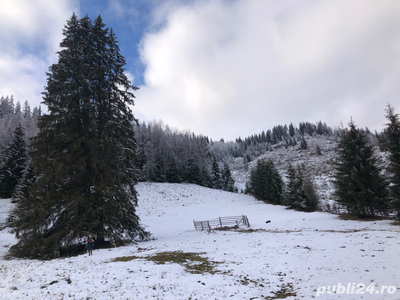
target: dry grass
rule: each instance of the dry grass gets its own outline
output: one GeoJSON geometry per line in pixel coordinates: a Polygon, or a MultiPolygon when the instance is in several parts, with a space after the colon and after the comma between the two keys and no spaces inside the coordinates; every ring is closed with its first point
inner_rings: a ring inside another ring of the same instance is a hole
{"type": "Polygon", "coordinates": [[[339,217],[338,218],[342,220],[346,220],[363,221],[376,221],[383,220],[386,218],[378,217],[361,217],[356,215],[346,214],[341,214],[337,216],[339,217]]]}
{"type": "Polygon", "coordinates": [[[290,283],[287,284],[283,284],[280,288],[280,290],[273,292],[271,292],[275,295],[271,297],[266,297],[265,299],[269,300],[278,299],[284,299],[288,297],[292,297],[296,296],[296,292],[295,292],[292,284],[290,283]]]}
{"type": "Polygon", "coordinates": [[[187,272],[194,274],[200,274],[207,273],[214,274],[220,272],[214,268],[219,262],[210,261],[208,258],[203,256],[206,253],[197,253],[177,251],[170,252],[161,252],[151,255],[143,257],[131,256],[117,257],[110,262],[126,262],[137,259],[144,259],[150,261],[152,261],[157,264],[174,263],[179,264],[183,266],[187,272]]]}

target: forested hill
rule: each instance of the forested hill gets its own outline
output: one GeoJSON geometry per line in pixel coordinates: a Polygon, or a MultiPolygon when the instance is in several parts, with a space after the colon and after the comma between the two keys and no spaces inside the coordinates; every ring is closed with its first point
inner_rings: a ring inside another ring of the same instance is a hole
{"type": "MultiPolygon", "coordinates": [[[[332,160],[337,142],[340,138],[343,129],[330,127],[321,121],[316,123],[300,122],[298,127],[291,123],[287,125],[278,125],[269,130],[243,138],[238,138],[234,141],[226,142],[224,140],[214,141],[207,137],[173,129],[161,122],[147,123],[142,123],[135,128],[137,144],[138,161],[137,165],[141,173],[142,180],[158,182],[188,182],[210,187],[219,187],[225,171],[228,175],[232,170],[239,191],[243,189],[251,168],[259,158],[271,157],[284,174],[286,165],[283,161],[296,163],[296,160],[314,165],[314,160],[321,162],[321,169],[328,170],[328,166],[322,162],[332,160]]],[[[380,134],[373,134],[367,129],[360,129],[367,134],[372,144],[378,147],[380,134]]],[[[320,173],[318,166],[315,172],[320,173]]]]}
{"type": "MultiPolygon", "coordinates": [[[[230,165],[234,179],[239,190],[245,190],[246,186],[250,179],[251,171],[255,169],[259,161],[266,161],[271,160],[285,182],[287,181],[288,171],[289,164],[295,167],[303,165],[307,168],[307,172],[311,178],[320,200],[322,209],[331,208],[334,203],[332,195],[333,191],[332,178],[334,171],[334,167],[332,163],[337,157],[336,149],[341,138],[346,129],[329,127],[326,123],[320,121],[315,123],[305,122],[300,122],[298,127],[290,123],[289,126],[285,125],[278,125],[269,130],[243,138],[239,138],[233,143],[226,143],[225,147],[232,148],[236,151],[224,151],[233,153],[237,156],[230,158],[230,165]]],[[[360,132],[366,134],[369,143],[373,148],[377,157],[384,158],[386,152],[380,151],[384,146],[384,133],[372,133],[368,128],[362,129],[361,127],[360,132]]],[[[224,145],[217,146],[222,149],[224,145]]]]}
{"type": "MultiPolygon", "coordinates": [[[[259,158],[271,158],[276,164],[279,171],[285,176],[288,161],[295,164],[302,162],[313,167],[313,172],[318,176],[324,173],[325,179],[330,171],[328,162],[332,160],[336,143],[340,138],[342,129],[329,127],[326,123],[320,121],[315,123],[305,122],[300,122],[298,126],[291,123],[283,125],[278,125],[263,132],[229,142],[222,140],[216,142],[205,136],[173,129],[161,122],[140,123],[134,126],[135,131],[137,159],[136,165],[139,172],[141,181],[164,182],[177,183],[184,182],[193,183],[208,187],[230,191],[240,191],[245,189],[245,184],[248,179],[250,170],[259,158]]],[[[41,109],[36,107],[31,110],[27,100],[22,107],[19,102],[14,103],[13,97],[1,97],[0,108],[0,165],[4,164],[7,147],[12,141],[13,133],[19,124],[23,130],[24,137],[29,147],[29,139],[37,134],[37,119],[41,114],[41,109]]],[[[380,137],[378,133],[372,134],[367,127],[364,131],[368,134],[370,141],[373,145],[378,146],[380,137]]],[[[327,180],[322,180],[321,186],[328,187],[327,180]]]]}

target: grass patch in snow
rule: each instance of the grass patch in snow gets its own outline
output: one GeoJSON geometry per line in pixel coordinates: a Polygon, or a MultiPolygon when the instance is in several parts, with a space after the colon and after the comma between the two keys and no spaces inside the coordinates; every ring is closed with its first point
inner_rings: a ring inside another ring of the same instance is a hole
{"type": "Polygon", "coordinates": [[[347,221],[347,220],[362,221],[375,221],[384,220],[384,218],[380,217],[363,217],[355,215],[347,214],[340,214],[338,217],[339,219],[347,221]]]}
{"type": "Polygon", "coordinates": [[[292,284],[290,283],[286,284],[283,284],[278,291],[274,292],[271,292],[276,296],[268,297],[264,298],[270,300],[277,299],[284,299],[288,297],[292,297],[296,296],[296,292],[294,292],[294,289],[292,284]]]}
{"type": "Polygon", "coordinates": [[[141,257],[133,256],[125,256],[121,257],[117,257],[115,258],[110,262],[126,262],[131,261],[137,259],[141,259],[141,257]]]}
{"type": "Polygon", "coordinates": [[[152,256],[147,259],[159,264],[164,264],[168,262],[176,263],[184,266],[187,272],[191,273],[196,274],[208,273],[213,274],[217,272],[214,268],[217,262],[210,261],[207,257],[204,257],[200,255],[205,253],[196,253],[188,252],[175,251],[171,252],[163,252],[157,253],[153,256],[152,256]]]}
{"type": "Polygon", "coordinates": [[[214,267],[221,262],[217,262],[211,261],[206,257],[200,256],[206,253],[197,253],[177,251],[172,251],[170,252],[161,252],[151,255],[143,257],[131,256],[117,257],[110,262],[125,262],[130,261],[136,259],[143,259],[157,263],[155,264],[175,263],[179,264],[183,266],[187,272],[194,274],[200,274],[207,273],[214,274],[220,272],[214,267]]]}

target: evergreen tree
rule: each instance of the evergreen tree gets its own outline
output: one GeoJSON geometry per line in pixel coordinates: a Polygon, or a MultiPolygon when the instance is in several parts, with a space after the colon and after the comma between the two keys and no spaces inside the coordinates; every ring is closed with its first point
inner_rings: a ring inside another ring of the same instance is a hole
{"type": "Polygon", "coordinates": [[[289,125],[289,133],[290,137],[294,137],[295,133],[295,129],[293,124],[291,122],[289,125]]]}
{"type": "Polygon", "coordinates": [[[22,177],[24,171],[26,167],[27,159],[27,153],[26,146],[23,129],[19,125],[14,132],[12,141],[6,150],[4,157],[5,158],[4,162],[0,168],[0,198],[11,198],[15,188],[22,177]]]}
{"type": "Polygon", "coordinates": [[[308,147],[307,142],[304,137],[303,135],[301,138],[300,149],[303,150],[307,149],[308,147]]]}
{"type": "Polygon", "coordinates": [[[165,182],[165,180],[166,180],[164,175],[163,160],[161,157],[157,156],[155,160],[155,163],[153,171],[151,175],[152,175],[150,179],[155,182],[165,182]]]}
{"type": "Polygon", "coordinates": [[[393,199],[392,206],[397,212],[397,219],[400,219],[400,122],[399,115],[395,113],[393,108],[389,104],[386,110],[386,117],[389,122],[385,131],[386,142],[383,144],[389,153],[389,165],[388,169],[390,176],[391,185],[390,186],[390,194],[393,199]]]}
{"type": "Polygon", "coordinates": [[[0,100],[0,118],[2,118],[6,116],[14,113],[14,102],[13,97],[12,95],[9,99],[8,95],[6,98],[2,97],[0,100]]]}
{"type": "Polygon", "coordinates": [[[28,198],[29,196],[29,188],[32,184],[32,183],[36,181],[37,178],[34,173],[32,165],[29,161],[24,171],[23,172],[22,177],[19,181],[17,186],[15,188],[14,192],[12,196],[12,201],[13,203],[17,203],[21,198],[28,198]]]}
{"type": "Polygon", "coordinates": [[[202,185],[202,180],[201,171],[198,165],[193,157],[190,157],[187,162],[186,172],[185,181],[189,183],[193,183],[195,184],[202,185]]]}
{"type": "Polygon", "coordinates": [[[23,118],[27,118],[31,117],[31,111],[30,106],[27,100],[26,100],[23,107],[23,118]]]}
{"type": "Polygon", "coordinates": [[[282,178],[275,166],[272,160],[268,160],[266,163],[267,182],[266,187],[266,200],[274,204],[282,204],[283,189],[284,185],[282,178]]]}
{"type": "Polygon", "coordinates": [[[250,179],[248,187],[249,188],[248,192],[252,194],[258,198],[262,199],[264,198],[264,194],[265,176],[264,161],[262,160],[257,160],[257,165],[253,168],[252,169],[250,173],[250,179]]]}
{"type": "Polygon", "coordinates": [[[296,209],[298,206],[298,194],[297,192],[299,188],[298,181],[298,179],[295,168],[289,163],[287,171],[287,177],[286,175],[287,181],[285,193],[285,197],[284,204],[290,207],[291,208],[296,209]]]}
{"type": "Polygon", "coordinates": [[[381,174],[381,168],[379,167],[377,158],[373,154],[373,148],[368,143],[368,139],[365,133],[357,129],[352,120],[349,125],[349,129],[344,131],[337,149],[338,158],[335,164],[334,185],[335,189],[334,194],[338,202],[347,207],[349,213],[361,216],[374,216],[376,211],[387,207],[387,184],[381,174]]]}
{"type": "Polygon", "coordinates": [[[246,183],[246,193],[251,193],[256,197],[267,202],[277,204],[282,204],[283,181],[278,171],[271,160],[266,161],[258,160],[256,167],[251,170],[250,175],[250,179],[248,183],[246,183]]]}
{"type": "Polygon", "coordinates": [[[303,163],[298,166],[297,173],[297,177],[299,188],[298,192],[298,196],[299,196],[297,209],[303,211],[309,212],[317,210],[319,199],[311,174],[310,170],[305,167],[307,166],[303,163]]]}
{"type": "Polygon", "coordinates": [[[237,188],[235,186],[235,182],[232,177],[231,172],[227,163],[224,163],[224,165],[223,170],[221,175],[222,183],[222,189],[226,191],[233,192],[237,192],[237,188]]]}
{"type": "Polygon", "coordinates": [[[21,198],[13,213],[16,217],[12,224],[19,242],[10,249],[11,256],[49,259],[60,256],[61,253],[69,253],[90,235],[95,235],[98,246],[106,239],[118,245],[130,241],[136,237],[146,238],[147,234],[140,225],[136,212],[137,196],[134,186],[139,178],[135,168],[136,158],[133,125],[136,121],[129,106],[133,105],[133,87],[124,73],[125,59],[120,55],[118,45],[113,31],[105,27],[100,16],[93,23],[87,16],[79,20],[74,14],[63,31],[64,38],[60,45],[58,62],[50,67],[47,76],[47,85],[43,94],[44,103],[48,108],[49,114],[41,116],[38,125],[40,132],[33,141],[32,164],[38,178],[29,189],[29,196],[21,198]]]}
{"type": "Polygon", "coordinates": [[[170,157],[168,163],[168,167],[166,173],[166,178],[167,182],[172,183],[180,183],[181,181],[178,168],[176,162],[176,160],[172,157],[170,157]]]}
{"type": "Polygon", "coordinates": [[[316,210],[318,205],[318,196],[315,189],[310,173],[306,168],[304,164],[299,165],[296,170],[290,163],[287,172],[287,176],[288,182],[286,186],[285,195],[285,204],[291,208],[297,210],[310,212],[316,210]]]}
{"type": "Polygon", "coordinates": [[[221,174],[217,159],[215,158],[217,157],[213,156],[212,163],[212,184],[213,188],[217,189],[221,189],[223,185],[221,178],[221,174]]]}
{"type": "Polygon", "coordinates": [[[271,144],[272,143],[271,130],[267,130],[266,137],[266,142],[271,144]]]}

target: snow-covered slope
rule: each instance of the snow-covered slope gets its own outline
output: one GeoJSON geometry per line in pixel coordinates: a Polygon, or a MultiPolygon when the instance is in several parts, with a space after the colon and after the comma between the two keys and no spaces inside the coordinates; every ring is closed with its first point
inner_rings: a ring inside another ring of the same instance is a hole
{"type": "MultiPolygon", "coordinates": [[[[288,210],[281,206],[268,205],[244,194],[234,194],[187,184],[168,184],[142,183],[137,186],[139,194],[138,214],[155,239],[124,247],[94,251],[92,256],[83,255],[49,261],[15,260],[0,260],[0,299],[274,299],[278,296],[295,299],[400,299],[400,227],[392,225],[388,221],[365,222],[340,220],[334,215],[319,212],[305,213],[288,210]],[[218,231],[211,233],[194,230],[193,220],[204,220],[237,215],[247,215],[252,229],[248,231],[243,227],[243,231],[218,231]],[[192,256],[187,256],[187,262],[159,264],[152,260],[158,252],[171,256],[187,253],[197,253],[205,261],[190,262],[192,256]],[[347,293],[332,294],[322,293],[322,288],[339,284],[351,287],[347,293]],[[356,288],[351,289],[353,283],[369,285],[375,283],[375,290],[370,294],[371,289],[358,289],[364,295],[355,295],[356,288]],[[193,266],[197,273],[186,269],[187,265],[193,266]],[[387,288],[381,293],[382,286],[391,286],[389,293],[387,288]],[[114,262],[115,257],[125,261],[114,262]]],[[[0,232],[0,255],[3,256],[14,239],[5,229],[0,232]]],[[[0,223],[10,206],[8,200],[0,200],[0,223]]]]}
{"type": "MultiPolygon", "coordinates": [[[[304,164],[309,170],[320,198],[320,210],[326,211],[328,202],[331,208],[333,203],[332,198],[333,186],[332,181],[333,167],[332,162],[337,155],[335,150],[338,144],[338,136],[328,136],[320,135],[310,136],[306,135],[305,138],[308,148],[304,150],[300,150],[300,141],[297,145],[285,147],[285,143],[281,142],[272,146],[272,151],[267,151],[249,163],[244,163],[242,158],[238,158],[231,162],[232,174],[239,191],[245,189],[245,185],[249,178],[251,169],[256,166],[258,160],[263,159],[271,159],[280,173],[284,180],[287,174],[287,170],[289,163],[295,166],[299,164],[304,164]],[[317,144],[321,151],[321,154],[317,154],[317,144]]],[[[374,147],[376,156],[380,157],[385,162],[385,153],[380,152],[376,138],[372,135],[368,135],[371,143],[374,147]]]]}

